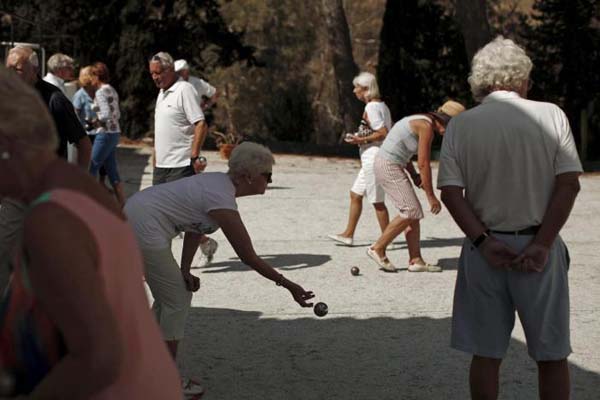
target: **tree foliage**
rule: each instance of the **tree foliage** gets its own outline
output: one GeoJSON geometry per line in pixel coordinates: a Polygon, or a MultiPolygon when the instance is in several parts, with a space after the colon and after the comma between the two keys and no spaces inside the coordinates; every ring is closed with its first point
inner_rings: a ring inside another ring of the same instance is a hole
{"type": "Polygon", "coordinates": [[[575,137],[579,140],[579,123],[581,110],[587,108],[590,102],[596,99],[596,113],[600,112],[600,62],[600,23],[599,17],[600,6],[595,0],[537,0],[534,4],[534,11],[530,27],[526,32],[527,46],[534,62],[534,68],[532,75],[534,82],[532,97],[557,103],[566,111],[572,126],[575,137]]]}
{"type": "Polygon", "coordinates": [[[230,30],[221,16],[219,3],[215,0],[173,0],[163,1],[137,0],[121,0],[74,2],[66,0],[31,0],[24,2],[17,0],[2,0],[2,9],[21,16],[35,24],[20,26],[15,41],[37,41],[46,48],[47,54],[58,52],[72,53],[81,66],[97,60],[105,61],[112,72],[113,84],[120,93],[123,117],[121,126],[126,135],[135,136],[146,133],[150,126],[154,99],[157,91],[148,74],[148,58],[157,51],[166,51],[176,58],[186,58],[190,63],[204,70],[209,70],[220,65],[230,65],[238,59],[253,63],[253,49],[242,43],[243,33],[230,30]]]}
{"type": "Polygon", "coordinates": [[[468,103],[470,96],[466,80],[468,72],[468,62],[463,39],[454,20],[438,3],[415,0],[396,1],[388,0],[383,20],[379,55],[378,76],[382,89],[384,99],[392,111],[392,117],[396,120],[413,113],[429,111],[449,97],[468,103]]]}

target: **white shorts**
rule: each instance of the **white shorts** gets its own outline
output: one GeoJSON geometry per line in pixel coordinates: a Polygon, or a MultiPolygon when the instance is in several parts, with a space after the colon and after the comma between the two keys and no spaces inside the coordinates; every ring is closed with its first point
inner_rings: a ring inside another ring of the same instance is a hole
{"type": "Polygon", "coordinates": [[[187,289],[179,266],[174,258],[171,248],[159,249],[153,249],[141,248],[145,269],[145,278],[154,299],[152,307],[162,332],[165,341],[180,340],[184,337],[184,330],[187,316],[191,307],[192,293],[187,289]]]}
{"type": "Polygon", "coordinates": [[[374,162],[376,154],[379,150],[379,146],[372,146],[360,151],[361,163],[361,168],[357,176],[351,189],[352,192],[358,195],[366,197],[370,203],[382,203],[385,199],[385,194],[383,188],[379,185],[376,184],[374,170],[374,162]]]}

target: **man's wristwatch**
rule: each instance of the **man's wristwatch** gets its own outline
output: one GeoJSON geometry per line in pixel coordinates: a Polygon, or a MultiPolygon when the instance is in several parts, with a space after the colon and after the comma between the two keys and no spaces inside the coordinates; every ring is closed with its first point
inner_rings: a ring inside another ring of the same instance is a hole
{"type": "Polygon", "coordinates": [[[476,248],[477,248],[489,237],[489,233],[490,231],[486,229],[483,233],[479,235],[476,239],[472,241],[473,246],[476,248]]]}

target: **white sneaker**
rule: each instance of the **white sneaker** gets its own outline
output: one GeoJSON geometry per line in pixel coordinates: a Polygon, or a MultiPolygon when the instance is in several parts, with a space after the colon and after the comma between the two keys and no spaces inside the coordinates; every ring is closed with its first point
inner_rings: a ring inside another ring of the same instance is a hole
{"type": "Polygon", "coordinates": [[[202,252],[206,259],[206,265],[210,264],[212,261],[213,257],[216,252],[218,247],[218,243],[214,240],[211,238],[207,238],[209,239],[205,242],[200,244],[201,253],[202,252]]]}
{"type": "Polygon", "coordinates": [[[204,388],[196,381],[190,378],[183,378],[181,382],[181,386],[183,395],[183,400],[197,400],[201,398],[204,393],[204,388]]]}
{"type": "Polygon", "coordinates": [[[339,243],[343,244],[347,246],[352,246],[353,244],[353,238],[351,237],[344,237],[340,235],[336,234],[331,234],[326,236],[329,238],[339,243]]]}

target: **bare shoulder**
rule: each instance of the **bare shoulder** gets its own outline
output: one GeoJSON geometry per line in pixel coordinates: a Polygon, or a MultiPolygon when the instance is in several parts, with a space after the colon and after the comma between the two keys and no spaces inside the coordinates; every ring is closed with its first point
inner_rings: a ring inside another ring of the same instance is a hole
{"type": "Polygon", "coordinates": [[[431,133],[433,132],[433,128],[431,123],[427,120],[423,119],[416,119],[409,122],[409,123],[411,127],[415,132],[415,133],[419,134],[424,132],[431,133]]]}

